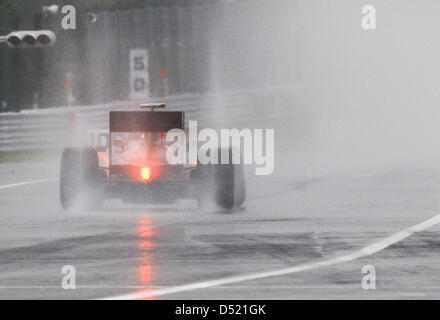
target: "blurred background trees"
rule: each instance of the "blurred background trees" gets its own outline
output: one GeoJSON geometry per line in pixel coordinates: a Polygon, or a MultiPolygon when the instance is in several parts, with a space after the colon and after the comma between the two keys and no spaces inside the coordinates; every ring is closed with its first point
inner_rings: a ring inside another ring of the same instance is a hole
{"type": "Polygon", "coordinates": [[[297,34],[300,30],[296,26],[299,1],[287,0],[277,0],[275,6],[272,0],[42,0],[0,0],[0,27],[2,35],[16,29],[48,29],[57,33],[57,42],[52,48],[21,50],[11,49],[4,45],[0,46],[0,111],[17,111],[30,108],[43,108],[67,105],[66,82],[71,86],[75,100],[73,105],[86,105],[125,100],[129,99],[129,49],[144,49],[148,50],[149,91],[152,97],[162,97],[166,92],[173,95],[190,93],[195,94],[288,85],[296,81],[300,76],[297,64],[297,34]],[[61,26],[62,15],[60,11],[64,5],[73,5],[76,9],[76,30],[64,30],[61,26]],[[43,14],[42,7],[56,4],[60,9],[57,14],[43,14]],[[167,74],[165,82],[161,74],[167,74]]]}

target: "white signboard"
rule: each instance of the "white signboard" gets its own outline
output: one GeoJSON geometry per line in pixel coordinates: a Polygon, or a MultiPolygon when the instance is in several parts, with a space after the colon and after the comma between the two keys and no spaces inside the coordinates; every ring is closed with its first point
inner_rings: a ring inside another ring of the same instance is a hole
{"type": "Polygon", "coordinates": [[[132,99],[142,99],[149,98],[149,84],[148,61],[148,54],[146,49],[130,49],[130,90],[131,88],[130,97],[132,99]]]}
{"type": "Polygon", "coordinates": [[[99,129],[95,129],[97,130],[91,130],[87,131],[87,135],[83,138],[85,138],[85,145],[89,146],[90,147],[102,149],[108,149],[109,147],[109,130],[99,129]]]}

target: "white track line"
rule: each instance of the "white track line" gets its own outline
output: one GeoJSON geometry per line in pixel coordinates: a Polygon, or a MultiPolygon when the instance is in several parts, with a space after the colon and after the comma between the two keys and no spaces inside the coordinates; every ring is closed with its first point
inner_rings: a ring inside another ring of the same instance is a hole
{"type": "Polygon", "coordinates": [[[39,183],[50,181],[47,179],[43,180],[38,180],[26,182],[12,184],[0,186],[0,190],[11,188],[27,185],[39,183]]]}
{"type": "Polygon", "coordinates": [[[413,234],[422,231],[440,223],[440,214],[430,219],[409,228],[384,239],[378,242],[372,244],[352,253],[335,258],[318,262],[291,267],[277,270],[240,275],[213,280],[204,281],[183,285],[166,288],[148,292],[140,292],[110,297],[101,300],[125,300],[144,299],[152,297],[161,296],[196,290],[236,283],[296,273],[351,261],[374,254],[390,246],[407,238],[413,234]]]}

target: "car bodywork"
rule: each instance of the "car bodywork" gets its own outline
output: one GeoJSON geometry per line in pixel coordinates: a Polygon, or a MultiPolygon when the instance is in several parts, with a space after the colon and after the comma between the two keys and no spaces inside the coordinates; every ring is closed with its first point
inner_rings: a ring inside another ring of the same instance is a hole
{"type": "Polygon", "coordinates": [[[110,112],[109,157],[108,167],[109,195],[116,197],[123,196],[124,200],[163,202],[171,202],[175,199],[189,197],[193,191],[194,187],[191,183],[190,174],[194,168],[181,165],[169,165],[166,160],[166,155],[168,144],[165,139],[166,133],[174,129],[184,129],[184,112],[152,111],[136,111],[132,112],[116,111],[110,112]]]}
{"type": "MultiPolygon", "coordinates": [[[[224,209],[230,209],[242,205],[245,198],[245,186],[243,166],[234,164],[210,164],[206,165],[198,164],[193,165],[179,164],[172,165],[167,162],[166,155],[171,142],[166,142],[166,135],[170,130],[177,129],[184,130],[185,120],[184,112],[174,111],[156,111],[155,108],[163,108],[165,105],[144,105],[149,111],[111,111],[109,117],[109,146],[108,150],[88,148],[80,149],[74,149],[68,148],[64,150],[61,161],[60,186],[60,199],[64,208],[70,208],[77,199],[84,199],[87,204],[97,207],[107,198],[120,198],[126,202],[143,203],[172,203],[178,199],[189,198],[197,199],[200,207],[211,200],[224,209]]],[[[218,153],[220,158],[222,152],[228,152],[232,159],[232,150],[220,150],[218,153]]]]}

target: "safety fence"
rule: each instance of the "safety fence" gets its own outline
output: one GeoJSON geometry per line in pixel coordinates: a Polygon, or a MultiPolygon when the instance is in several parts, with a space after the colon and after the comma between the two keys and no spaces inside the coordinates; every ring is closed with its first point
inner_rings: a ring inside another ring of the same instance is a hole
{"type": "MultiPolygon", "coordinates": [[[[0,151],[12,151],[34,149],[60,148],[72,144],[74,140],[82,139],[92,130],[108,130],[109,112],[113,110],[139,110],[140,103],[146,101],[120,101],[94,106],[32,110],[26,110],[19,113],[12,113],[0,114],[0,151]]],[[[171,96],[160,101],[155,99],[148,102],[165,102],[168,110],[175,110],[184,111],[186,120],[197,120],[200,124],[206,125],[211,122],[222,123],[230,123],[234,121],[246,121],[262,118],[283,116],[295,113],[301,113],[301,99],[303,86],[294,86],[230,92],[219,94],[171,96]]]]}

